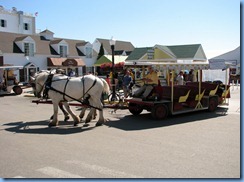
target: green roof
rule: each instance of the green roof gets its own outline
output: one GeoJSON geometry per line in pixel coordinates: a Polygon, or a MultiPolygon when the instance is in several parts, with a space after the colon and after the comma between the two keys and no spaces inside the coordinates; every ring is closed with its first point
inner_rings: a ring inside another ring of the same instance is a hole
{"type": "Polygon", "coordinates": [[[148,50],[154,48],[152,47],[145,47],[141,48],[135,48],[132,52],[128,57],[126,60],[137,60],[141,58],[142,56],[146,54],[148,50]]]}
{"type": "Polygon", "coordinates": [[[167,46],[167,47],[176,57],[176,58],[180,59],[181,58],[194,58],[198,50],[201,45],[202,44],[195,44],[193,45],[187,45],[171,46],[167,46]]]}
{"type": "Polygon", "coordinates": [[[139,60],[149,51],[147,50],[153,49],[156,47],[157,47],[162,51],[166,53],[172,57],[174,59],[193,59],[197,57],[199,60],[199,58],[206,59],[205,56],[205,55],[201,46],[201,44],[180,45],[169,46],[159,45],[158,45],[158,44],[153,47],[149,47],[135,48],[133,52],[130,54],[126,60],[126,61],[135,60],[139,60]]]}

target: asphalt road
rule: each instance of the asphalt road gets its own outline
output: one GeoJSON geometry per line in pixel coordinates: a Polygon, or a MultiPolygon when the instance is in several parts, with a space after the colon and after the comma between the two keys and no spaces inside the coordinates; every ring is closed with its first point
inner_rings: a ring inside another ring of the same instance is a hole
{"type": "MultiPolygon", "coordinates": [[[[25,93],[19,96],[10,96],[0,97],[0,122],[1,126],[0,135],[0,177],[3,178],[240,178],[241,173],[240,162],[240,88],[231,89],[231,97],[229,107],[222,107],[213,113],[203,111],[170,117],[163,121],[156,121],[151,119],[151,114],[145,111],[140,116],[132,116],[128,110],[117,110],[115,114],[112,109],[104,109],[104,115],[108,120],[105,125],[96,128],[93,120],[88,127],[83,127],[82,122],[76,127],[73,126],[73,122],[64,122],[61,111],[59,115],[60,121],[60,125],[55,128],[48,128],[48,120],[52,113],[52,105],[41,104],[37,105],[30,102],[34,97],[27,97],[25,93]]],[[[78,107],[72,107],[72,109],[79,113],[78,107]]]]}

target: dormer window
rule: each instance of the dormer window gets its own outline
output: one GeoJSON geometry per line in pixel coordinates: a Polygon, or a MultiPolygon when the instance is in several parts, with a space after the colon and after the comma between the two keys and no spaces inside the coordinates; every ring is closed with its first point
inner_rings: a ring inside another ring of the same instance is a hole
{"type": "Polygon", "coordinates": [[[62,45],[61,44],[59,48],[60,50],[60,56],[63,57],[67,57],[67,53],[68,55],[67,50],[68,50],[67,46],[62,45]]]}
{"type": "Polygon", "coordinates": [[[28,56],[33,57],[34,55],[34,43],[24,43],[24,52],[25,56],[28,56]]]}

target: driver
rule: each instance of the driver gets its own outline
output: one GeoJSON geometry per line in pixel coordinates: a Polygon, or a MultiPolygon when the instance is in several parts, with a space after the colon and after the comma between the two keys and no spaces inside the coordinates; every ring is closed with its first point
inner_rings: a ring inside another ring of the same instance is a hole
{"type": "Polygon", "coordinates": [[[158,77],[157,72],[153,70],[152,66],[148,66],[148,73],[142,80],[144,81],[144,85],[139,89],[136,91],[135,92],[133,96],[136,97],[141,97],[141,95],[143,99],[146,99],[149,95],[153,89],[154,86],[158,85],[158,79],[159,81],[158,77]]]}

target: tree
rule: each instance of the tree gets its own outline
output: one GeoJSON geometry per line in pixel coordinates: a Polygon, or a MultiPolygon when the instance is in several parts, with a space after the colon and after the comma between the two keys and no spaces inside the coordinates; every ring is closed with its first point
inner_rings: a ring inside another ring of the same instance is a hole
{"type": "Polygon", "coordinates": [[[103,44],[101,44],[100,49],[98,54],[97,61],[99,59],[104,55],[104,51],[103,44]]]}

